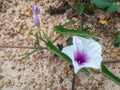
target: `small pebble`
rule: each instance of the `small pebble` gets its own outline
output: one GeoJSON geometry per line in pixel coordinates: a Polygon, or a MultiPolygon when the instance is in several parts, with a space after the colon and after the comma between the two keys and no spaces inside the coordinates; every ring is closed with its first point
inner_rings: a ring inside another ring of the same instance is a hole
{"type": "Polygon", "coordinates": [[[4,81],[4,85],[7,87],[9,87],[11,83],[11,80],[7,79],[9,80],[4,81]]]}
{"type": "Polygon", "coordinates": [[[4,85],[3,80],[2,82],[0,79],[0,90],[4,85]]]}
{"type": "Polygon", "coordinates": [[[37,84],[34,86],[35,90],[40,90],[40,86],[41,85],[37,84]]]}

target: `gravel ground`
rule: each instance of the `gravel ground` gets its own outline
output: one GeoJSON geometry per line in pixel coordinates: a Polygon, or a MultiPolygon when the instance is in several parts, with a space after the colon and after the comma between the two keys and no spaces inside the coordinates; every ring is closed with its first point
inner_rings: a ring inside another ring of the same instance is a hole
{"type": "MultiPolygon", "coordinates": [[[[34,24],[32,14],[31,7],[34,5],[38,5],[40,8],[40,12],[39,16],[41,21],[41,29],[45,31],[51,40],[54,40],[57,35],[53,30],[54,25],[64,24],[64,22],[69,21],[66,17],[66,13],[59,15],[55,15],[51,16],[45,11],[51,6],[56,6],[59,4],[58,0],[7,0],[3,1],[2,8],[0,12],[0,46],[10,46],[10,48],[6,48],[0,47],[0,90],[71,90],[72,81],[73,75],[72,76],[73,71],[69,64],[62,60],[57,57],[52,53],[46,49],[42,49],[29,57],[25,62],[21,62],[21,58],[26,54],[31,51],[35,46],[36,40],[35,42],[35,37],[29,35],[30,30],[31,31],[35,33],[36,32],[36,28],[34,24]],[[27,47],[31,47],[31,49],[23,48],[20,47],[27,47]],[[12,48],[12,46],[20,46],[17,48],[12,48]]],[[[94,28],[94,23],[96,24],[96,20],[94,21],[95,18],[103,19],[107,19],[108,23],[107,24],[110,31],[116,33],[120,33],[120,18],[113,18],[112,19],[111,14],[105,13],[100,10],[96,10],[95,16],[90,17],[94,19],[89,19],[83,24],[93,27],[92,29],[90,32],[94,33],[101,36],[104,40],[99,41],[103,47],[103,54],[104,60],[110,59],[117,60],[115,59],[120,59],[120,47],[116,48],[111,45],[111,40],[112,42],[115,38],[113,34],[109,32],[103,31],[103,27],[98,29],[94,28]]],[[[76,90],[120,90],[120,86],[117,85],[113,82],[107,79],[99,73],[92,72],[89,76],[81,72],[76,75],[76,80],[75,82],[76,86],[76,90]]],[[[105,65],[117,76],[120,77],[120,64],[118,63],[110,63],[105,65]]],[[[56,41],[55,46],[58,42],[60,44],[64,43],[66,38],[61,37],[56,41]]],[[[78,23],[78,22],[74,25],[70,27],[73,28],[77,27],[78,23]]],[[[72,19],[77,20],[77,17],[72,19]]],[[[97,26],[95,27],[100,26],[100,25],[95,25],[97,26]]]]}

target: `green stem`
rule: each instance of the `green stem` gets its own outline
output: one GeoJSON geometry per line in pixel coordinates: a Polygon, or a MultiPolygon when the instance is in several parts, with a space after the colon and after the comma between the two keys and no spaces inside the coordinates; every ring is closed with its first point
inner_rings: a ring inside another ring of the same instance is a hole
{"type": "Polygon", "coordinates": [[[40,26],[37,26],[37,29],[40,36],[41,38],[41,31],[40,26]]]}
{"type": "Polygon", "coordinates": [[[53,43],[62,35],[58,35],[52,42],[53,43]]]}
{"type": "Polygon", "coordinates": [[[72,90],[75,90],[75,77],[74,68],[73,71],[73,75],[72,86],[72,90]]]}

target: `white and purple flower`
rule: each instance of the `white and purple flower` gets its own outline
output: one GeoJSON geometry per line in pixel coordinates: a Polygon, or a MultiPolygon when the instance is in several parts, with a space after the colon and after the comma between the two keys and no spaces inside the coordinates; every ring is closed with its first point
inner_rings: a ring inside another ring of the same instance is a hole
{"type": "Polygon", "coordinates": [[[32,9],[34,21],[35,25],[38,26],[40,25],[40,22],[38,14],[39,12],[39,8],[37,6],[33,6],[32,9]]]}
{"type": "Polygon", "coordinates": [[[102,59],[102,55],[101,57],[102,53],[102,49],[99,43],[98,44],[95,40],[91,39],[87,39],[82,37],[77,36],[73,36],[73,45],[69,46],[63,48],[62,52],[69,56],[71,58],[73,66],[74,66],[74,72],[77,73],[81,68],[85,67],[89,67],[99,69],[101,65],[102,59]]]}

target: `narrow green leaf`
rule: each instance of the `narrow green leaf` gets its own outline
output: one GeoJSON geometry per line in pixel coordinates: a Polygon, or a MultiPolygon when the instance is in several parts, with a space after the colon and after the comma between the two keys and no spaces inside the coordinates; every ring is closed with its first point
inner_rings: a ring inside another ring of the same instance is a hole
{"type": "Polygon", "coordinates": [[[70,63],[72,63],[72,61],[66,54],[62,53],[59,49],[55,47],[49,39],[45,32],[43,31],[42,31],[45,38],[46,38],[47,42],[45,43],[48,48],[55,54],[64,60],[70,63]]]}
{"type": "Polygon", "coordinates": [[[102,74],[109,79],[116,83],[116,84],[120,85],[120,78],[117,77],[108,70],[105,65],[102,64],[101,68],[102,70],[102,74]]]}
{"type": "Polygon", "coordinates": [[[43,35],[46,40],[49,41],[49,39],[45,32],[42,30],[43,35]]]}
{"type": "Polygon", "coordinates": [[[84,72],[86,75],[90,75],[90,71],[86,68],[82,68],[78,71],[80,72],[84,72]]]}
{"type": "Polygon", "coordinates": [[[78,14],[78,15],[82,15],[84,11],[85,7],[84,3],[80,3],[82,4],[77,4],[73,5],[73,7],[76,11],[78,14]]]}
{"type": "Polygon", "coordinates": [[[76,22],[75,21],[71,19],[71,20],[67,22],[62,26],[67,26],[72,25],[76,22]]]}
{"type": "Polygon", "coordinates": [[[40,47],[39,36],[38,38],[38,33],[36,33],[36,37],[37,45],[38,49],[40,47]]]}
{"type": "Polygon", "coordinates": [[[120,43],[120,35],[119,33],[116,39],[117,40],[114,40],[112,44],[116,47],[119,47],[120,43]]]}
{"type": "Polygon", "coordinates": [[[29,57],[29,56],[33,54],[38,50],[36,49],[32,51],[25,56],[21,59],[23,61],[29,57]]]}
{"type": "Polygon", "coordinates": [[[34,35],[32,31],[29,31],[29,35],[34,35]]]}
{"type": "Polygon", "coordinates": [[[46,46],[55,54],[61,58],[69,63],[72,63],[72,61],[67,55],[63,53],[53,45],[51,41],[47,41],[49,42],[46,42],[46,46]]]}
{"type": "Polygon", "coordinates": [[[55,31],[61,34],[68,34],[80,36],[88,36],[94,38],[101,39],[99,36],[92,34],[88,32],[76,30],[72,29],[68,29],[64,28],[61,26],[55,26],[54,29],[55,27],[55,31]]]}

